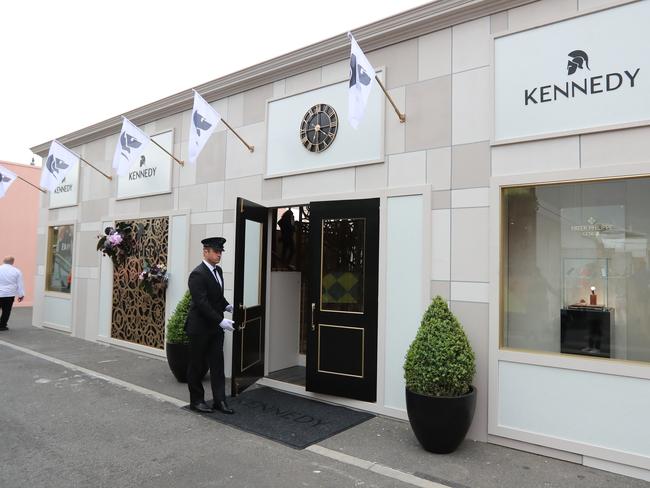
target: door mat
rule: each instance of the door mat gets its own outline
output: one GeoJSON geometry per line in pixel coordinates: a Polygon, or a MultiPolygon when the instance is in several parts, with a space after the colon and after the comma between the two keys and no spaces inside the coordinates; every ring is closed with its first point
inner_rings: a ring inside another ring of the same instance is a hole
{"type": "MultiPolygon", "coordinates": [[[[352,410],[345,407],[332,405],[281,392],[267,387],[262,387],[248,390],[236,397],[227,399],[229,405],[236,413],[232,415],[227,415],[217,411],[213,413],[200,415],[254,434],[262,436],[296,449],[301,449],[318,442],[374,417],[373,414],[352,410]]],[[[189,409],[189,405],[182,408],[189,409]]]]}

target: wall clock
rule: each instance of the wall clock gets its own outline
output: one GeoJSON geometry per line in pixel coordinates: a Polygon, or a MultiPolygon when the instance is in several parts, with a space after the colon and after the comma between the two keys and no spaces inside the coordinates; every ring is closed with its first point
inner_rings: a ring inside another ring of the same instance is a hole
{"type": "Polygon", "coordinates": [[[336,111],[330,106],[326,104],[317,104],[310,108],[303,117],[300,128],[300,135],[301,141],[304,147],[311,152],[319,153],[329,148],[336,136],[338,127],[338,117],[336,111]]]}

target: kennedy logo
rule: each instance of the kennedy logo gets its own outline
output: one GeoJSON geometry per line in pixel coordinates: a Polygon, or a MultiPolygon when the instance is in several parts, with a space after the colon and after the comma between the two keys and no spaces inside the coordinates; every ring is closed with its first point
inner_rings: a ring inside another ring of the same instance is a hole
{"type": "Polygon", "coordinates": [[[68,168],[68,164],[61,159],[57,158],[50,154],[46,161],[46,168],[52,175],[56,177],[56,174],[59,173],[59,170],[64,170],[68,168]]]}
{"type": "MultiPolygon", "coordinates": [[[[596,75],[579,80],[566,81],[556,84],[547,84],[524,90],[524,106],[557,101],[563,99],[571,99],[583,95],[590,95],[610,92],[621,89],[635,88],[635,84],[640,71],[638,67],[634,69],[628,69],[596,75]]],[[[585,50],[572,50],[568,55],[569,59],[567,63],[567,77],[580,72],[590,72],[589,57],[585,50]]]]}
{"type": "Polygon", "coordinates": [[[72,184],[66,184],[66,178],[68,177],[64,177],[60,183],[55,189],[54,192],[55,194],[62,193],[66,193],[71,191],[72,189],[72,184]]]}
{"type": "MultiPolygon", "coordinates": [[[[197,136],[201,137],[201,130],[207,130],[211,128],[212,124],[207,121],[198,111],[194,111],[193,116],[193,122],[197,132],[197,136]]],[[[198,140],[197,143],[198,145],[198,140]]]]}
{"type": "Polygon", "coordinates": [[[128,175],[129,182],[132,181],[143,178],[149,178],[155,176],[157,170],[157,166],[147,168],[145,166],[147,162],[145,155],[141,155],[139,162],[139,169],[134,171],[130,171],[128,175]]]}
{"type": "Polygon", "coordinates": [[[134,137],[127,133],[123,132],[120,137],[120,143],[123,151],[121,155],[128,159],[128,157],[125,153],[130,153],[132,148],[136,149],[142,145],[142,143],[134,137]]]}
{"type": "Polygon", "coordinates": [[[357,83],[357,79],[362,85],[368,86],[372,80],[371,79],[366,70],[361,64],[357,63],[356,56],[353,54],[351,54],[350,61],[350,79],[349,86],[352,87],[357,83]]]}
{"type": "Polygon", "coordinates": [[[583,69],[584,66],[588,70],[590,70],[588,63],[588,55],[584,51],[580,50],[575,50],[568,54],[569,58],[570,58],[567,65],[568,75],[572,75],[579,69],[583,69]]]}

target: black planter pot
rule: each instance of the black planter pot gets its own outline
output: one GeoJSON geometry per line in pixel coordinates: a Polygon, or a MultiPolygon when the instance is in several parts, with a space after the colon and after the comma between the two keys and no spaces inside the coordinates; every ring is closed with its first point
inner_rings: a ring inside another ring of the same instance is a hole
{"type": "Polygon", "coordinates": [[[443,454],[452,452],[460,445],[468,431],[473,418],[476,402],[476,389],[472,386],[470,392],[465,395],[457,397],[434,397],[418,394],[406,389],[406,402],[409,421],[416,437],[424,449],[431,452],[443,454]]]}
{"type": "Polygon", "coordinates": [[[178,382],[187,383],[187,372],[189,360],[189,344],[178,344],[166,343],[166,355],[170,369],[178,382]]]}

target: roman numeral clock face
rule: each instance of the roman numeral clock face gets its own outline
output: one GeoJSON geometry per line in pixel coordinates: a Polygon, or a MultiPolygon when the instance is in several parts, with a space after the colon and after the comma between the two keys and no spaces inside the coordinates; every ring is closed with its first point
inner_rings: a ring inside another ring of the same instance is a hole
{"type": "Polygon", "coordinates": [[[311,107],[303,117],[300,129],[300,135],[301,141],[304,147],[311,152],[319,153],[327,149],[332,143],[336,137],[338,126],[338,117],[336,111],[330,106],[326,104],[318,104],[311,107]]]}

